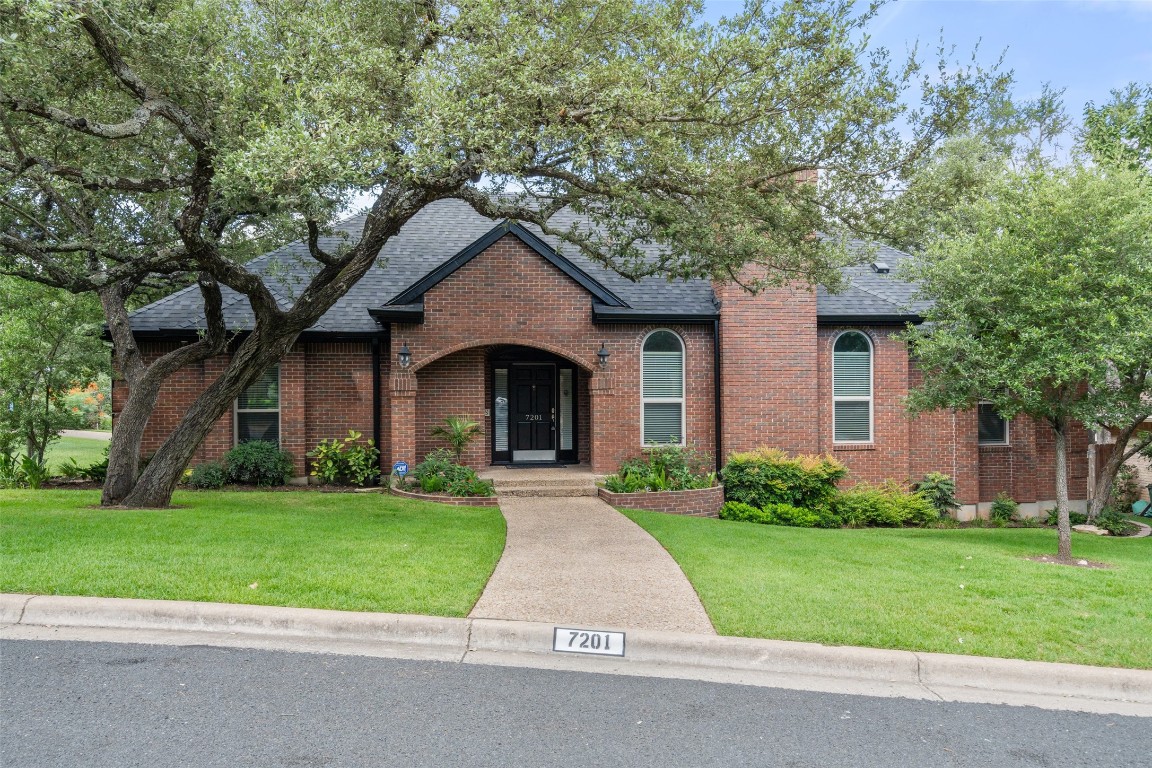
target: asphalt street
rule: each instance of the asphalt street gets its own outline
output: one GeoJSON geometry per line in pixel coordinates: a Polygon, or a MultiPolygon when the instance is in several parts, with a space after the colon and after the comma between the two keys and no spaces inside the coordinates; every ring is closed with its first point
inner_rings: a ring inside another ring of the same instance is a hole
{"type": "Polygon", "coordinates": [[[13,640],[0,643],[0,763],[4,768],[214,766],[565,766],[779,766],[791,768],[831,768],[835,766],[1022,766],[1149,766],[1152,762],[1152,720],[1000,706],[947,703],[804,692],[678,680],[359,657],[216,648],[13,640]]]}

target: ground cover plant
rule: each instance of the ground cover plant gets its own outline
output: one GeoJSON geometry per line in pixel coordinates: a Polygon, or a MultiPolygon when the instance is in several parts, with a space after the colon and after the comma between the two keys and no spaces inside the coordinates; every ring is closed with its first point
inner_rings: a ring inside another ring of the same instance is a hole
{"type": "Polygon", "coordinates": [[[629,510],[626,514],[651,533],[672,554],[693,584],[719,634],[886,648],[1152,669],[1152,646],[1146,640],[1152,621],[1152,596],[1147,587],[1147,575],[1152,567],[1152,540],[1077,535],[1078,555],[1108,564],[1109,568],[1080,568],[1032,561],[1027,558],[1050,550],[1058,534],[1044,529],[978,529],[820,530],[738,523],[629,510]]]}
{"type": "Polygon", "coordinates": [[[482,590],[504,547],[504,520],[496,508],[451,507],[378,494],[176,492],[176,508],[156,510],[98,509],[99,491],[0,491],[0,560],[0,592],[190,600],[454,616],[466,616],[482,590]]]}
{"type": "Polygon", "coordinates": [[[691,446],[666,445],[646,447],[642,454],[623,461],[617,473],[605,477],[604,486],[608,491],[619,493],[699,489],[713,487],[716,483],[716,473],[710,469],[713,465],[712,456],[691,446]]]}
{"type": "Polygon", "coordinates": [[[453,459],[453,453],[445,449],[436,449],[427,455],[425,460],[414,467],[410,482],[405,486],[405,490],[416,491],[433,494],[445,494],[457,497],[489,497],[495,495],[493,481],[480,479],[470,467],[456,463],[453,459]]]}

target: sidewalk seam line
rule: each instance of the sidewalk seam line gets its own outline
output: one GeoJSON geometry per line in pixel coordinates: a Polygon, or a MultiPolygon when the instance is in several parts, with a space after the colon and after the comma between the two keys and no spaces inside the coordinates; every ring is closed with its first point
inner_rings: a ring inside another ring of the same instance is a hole
{"type": "Polygon", "coordinates": [[[919,653],[915,652],[911,652],[916,661],[916,672],[917,682],[919,686],[942,702],[947,700],[942,695],[935,691],[924,682],[922,678],[922,661],[919,653]]]}
{"type": "Polygon", "coordinates": [[[23,603],[21,607],[20,614],[15,623],[17,625],[21,625],[23,621],[24,616],[26,609],[30,603],[36,596],[31,594],[23,603]]]}

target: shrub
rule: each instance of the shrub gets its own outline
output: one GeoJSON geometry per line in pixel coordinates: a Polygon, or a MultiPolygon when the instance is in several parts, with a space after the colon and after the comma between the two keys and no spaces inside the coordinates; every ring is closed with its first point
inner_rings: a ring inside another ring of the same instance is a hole
{"type": "Polygon", "coordinates": [[[729,501],[722,506],[719,515],[721,519],[766,524],[808,528],[817,527],[839,527],[839,520],[829,512],[822,513],[782,503],[768,505],[762,509],[741,502],[729,501]]]}
{"type": "Polygon", "coordinates": [[[189,486],[200,489],[218,489],[225,484],[227,477],[224,466],[217,462],[205,462],[192,469],[186,481],[189,486]]]}
{"type": "Polygon", "coordinates": [[[763,510],[746,503],[735,501],[727,501],[722,506],[718,514],[720,519],[725,520],[747,522],[765,523],[769,522],[765,517],[763,510]]]}
{"type": "Polygon", "coordinates": [[[847,468],[832,457],[803,455],[790,457],[783,450],[772,448],[761,448],[749,452],[732,454],[722,472],[726,498],[764,509],[771,504],[786,504],[811,510],[830,508],[836,492],[835,483],[847,474],[847,468]]]}
{"type": "Polygon", "coordinates": [[[105,455],[103,459],[88,466],[88,467],[81,469],[81,475],[87,480],[98,483],[104,483],[107,476],[108,466],[109,460],[107,454],[107,449],[105,449],[105,455]]]}
{"type": "Polygon", "coordinates": [[[379,467],[379,451],[371,439],[359,443],[362,434],[350,429],[348,436],[342,440],[322,440],[313,451],[308,452],[307,456],[312,459],[310,475],[317,478],[324,485],[344,482],[362,486],[381,474],[379,467]]]}
{"type": "Polygon", "coordinates": [[[428,454],[423,462],[417,464],[412,473],[413,480],[425,493],[446,493],[453,496],[462,497],[476,496],[485,497],[495,495],[492,481],[479,479],[473,469],[453,462],[453,452],[443,449],[437,449],[428,454]]]}
{"type": "Polygon", "coordinates": [[[275,443],[254,440],[241,443],[226,453],[224,459],[228,482],[261,486],[283,485],[292,477],[293,463],[290,453],[280,450],[275,443]]]}
{"type": "Polygon", "coordinates": [[[1119,507],[1113,506],[1107,506],[1101,511],[1096,520],[1096,525],[1100,528],[1108,531],[1111,535],[1118,536],[1128,535],[1136,530],[1137,527],[1124,517],[1123,513],[1119,507]]]}
{"type": "Polygon", "coordinates": [[[955,495],[956,488],[955,481],[947,474],[933,472],[926,475],[914,488],[930,501],[937,510],[940,517],[950,517],[952,512],[961,507],[955,495]]]}
{"type": "MultiPolygon", "coordinates": [[[[1080,525],[1087,523],[1087,515],[1082,513],[1069,510],[1070,525],[1080,525]]],[[[1058,508],[1052,508],[1047,511],[1046,520],[1046,524],[1053,527],[1058,525],[1058,508]]]]}
{"type": "Polygon", "coordinates": [[[616,474],[606,477],[604,483],[607,490],[620,493],[708,488],[715,485],[716,475],[711,469],[712,463],[711,455],[700,451],[691,446],[655,446],[644,449],[642,455],[624,460],[616,474]]]}
{"type": "Polygon", "coordinates": [[[990,508],[989,515],[990,520],[1000,523],[1007,523],[1015,520],[1018,514],[1018,504],[1010,497],[1006,493],[1002,492],[997,495],[990,508]]]}
{"type": "Polygon", "coordinates": [[[13,449],[9,448],[0,453],[0,488],[20,488],[25,487],[26,483],[22,465],[22,457],[15,453],[13,449]]]}
{"type": "Polygon", "coordinates": [[[886,527],[905,526],[925,526],[940,519],[937,509],[921,492],[909,492],[895,482],[889,481],[881,485],[861,484],[851,489],[838,492],[832,506],[843,523],[851,527],[882,526],[886,527]]]}

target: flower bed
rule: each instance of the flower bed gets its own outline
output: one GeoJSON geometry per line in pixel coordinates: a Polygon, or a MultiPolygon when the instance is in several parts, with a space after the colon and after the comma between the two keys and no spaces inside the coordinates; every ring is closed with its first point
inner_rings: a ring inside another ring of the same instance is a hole
{"type": "Polygon", "coordinates": [[[724,489],[721,484],[708,488],[668,491],[645,491],[629,493],[615,493],[603,488],[598,489],[598,496],[612,507],[656,511],[679,515],[705,517],[717,517],[720,509],[724,502],[724,489]]]}

